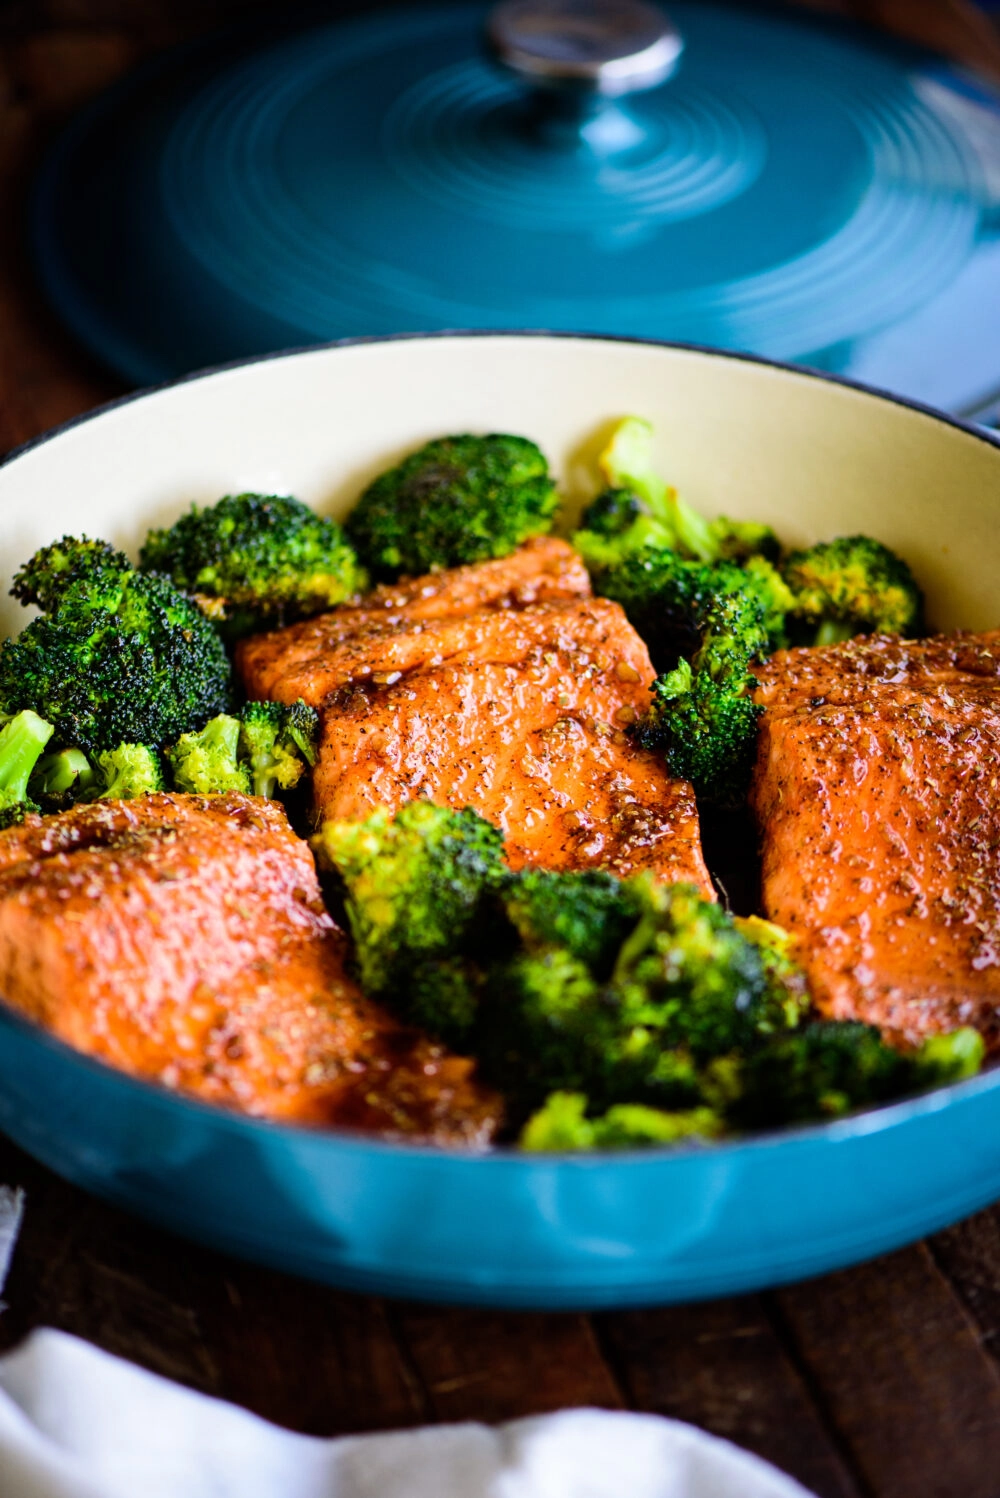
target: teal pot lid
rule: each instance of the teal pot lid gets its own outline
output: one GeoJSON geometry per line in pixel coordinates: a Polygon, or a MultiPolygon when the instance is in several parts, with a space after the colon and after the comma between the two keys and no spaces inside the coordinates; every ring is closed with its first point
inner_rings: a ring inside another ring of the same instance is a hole
{"type": "Polygon", "coordinates": [[[483,8],[412,9],[302,25],[282,35],[239,35],[172,54],[127,80],[76,121],[51,155],[38,186],[34,223],[36,258],[49,297],[84,342],[128,380],[146,384],[229,359],[338,337],[452,329],[541,328],[689,341],[820,366],[956,411],[976,412],[1000,391],[1000,99],[955,68],[857,29],[779,12],[677,2],[669,10],[684,45],[666,82],[651,74],[627,98],[584,96],[571,86],[544,97],[485,51],[483,8]]]}

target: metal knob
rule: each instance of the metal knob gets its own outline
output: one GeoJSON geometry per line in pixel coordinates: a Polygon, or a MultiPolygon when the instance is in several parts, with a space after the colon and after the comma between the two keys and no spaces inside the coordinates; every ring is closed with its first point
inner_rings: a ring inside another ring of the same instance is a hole
{"type": "Polygon", "coordinates": [[[659,86],[674,72],[684,44],[679,33],[659,7],[640,0],[504,0],[492,10],[487,25],[487,38],[498,61],[536,87],[559,91],[568,90],[609,99],[659,86]]]}

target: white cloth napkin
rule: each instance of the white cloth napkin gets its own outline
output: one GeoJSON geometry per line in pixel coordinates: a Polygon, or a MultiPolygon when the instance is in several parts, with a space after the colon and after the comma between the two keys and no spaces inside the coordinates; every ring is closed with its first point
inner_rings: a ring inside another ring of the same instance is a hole
{"type": "Polygon", "coordinates": [[[655,1416],[581,1409],[491,1427],[467,1424],[329,1440],[294,1435],[224,1402],[198,1395],[55,1330],[41,1329],[0,1362],[0,1492],[3,1498],[626,1498],[809,1498],[804,1489],[757,1458],[685,1424],[655,1416]]]}
{"type": "Polygon", "coordinates": [[[0,1291],[2,1291],[20,1226],[23,1210],[23,1191],[0,1184],[0,1291]]]}

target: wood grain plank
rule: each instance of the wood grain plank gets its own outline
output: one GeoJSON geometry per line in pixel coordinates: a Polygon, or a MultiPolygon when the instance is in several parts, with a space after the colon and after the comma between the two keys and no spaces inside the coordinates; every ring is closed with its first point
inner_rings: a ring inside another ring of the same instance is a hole
{"type": "Polygon", "coordinates": [[[319,1436],[424,1423],[429,1409],[396,1341],[383,1304],[379,1300],[347,1294],[242,1263],[182,1241],[127,1216],[63,1182],[0,1137],[0,1180],[26,1188],[25,1220],[4,1294],[7,1309],[0,1318],[0,1350],[12,1346],[38,1324],[58,1327],[201,1392],[223,1397],[292,1429],[319,1436]]]}
{"type": "Polygon", "coordinates": [[[442,1421],[479,1420],[495,1422],[576,1406],[623,1407],[624,1399],[600,1350],[588,1318],[582,1315],[525,1313],[402,1305],[393,1311],[396,1327],[422,1383],[435,1418],[442,1421]]]}
{"type": "Polygon", "coordinates": [[[995,1498],[1000,1488],[1000,1371],[985,1352],[966,1312],[923,1244],[824,1279],[775,1292],[772,1301],[806,1370],[823,1395],[827,1410],[871,1491],[881,1498],[995,1498]]]}
{"type": "Polygon", "coordinates": [[[597,1319],[598,1333],[633,1407],[688,1421],[753,1451],[791,1475],[821,1498],[858,1498],[862,1491],[774,1330],[759,1297],[749,1296],[698,1306],[683,1306],[606,1315],[597,1319]]]}
{"type": "Polygon", "coordinates": [[[957,1224],[931,1239],[929,1246],[936,1262],[956,1289],[973,1318],[984,1348],[1000,1361],[1000,1204],[957,1224]]]}

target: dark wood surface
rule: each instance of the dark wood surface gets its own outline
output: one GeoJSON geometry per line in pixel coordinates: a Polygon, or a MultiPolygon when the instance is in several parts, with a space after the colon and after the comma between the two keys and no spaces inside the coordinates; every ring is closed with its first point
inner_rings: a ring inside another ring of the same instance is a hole
{"type": "MultiPolygon", "coordinates": [[[[825,1498],[997,1498],[1000,1493],[1000,1208],[994,1208],[926,1242],[861,1267],[788,1289],[704,1305],[592,1316],[524,1314],[432,1308],[347,1295],[237,1262],[173,1239],[70,1187],[0,1138],[0,1181],[25,1188],[28,1208],[0,1313],[0,1350],[11,1347],[36,1325],[58,1326],[199,1390],[230,1399],[295,1430],[324,1435],[469,1419],[494,1421],[581,1404],[652,1411],[693,1422],[762,1454],[825,1498]]],[[[25,0],[0,6],[0,451],[118,393],[118,386],[71,344],[44,309],[34,289],[22,241],[22,203],[40,151],[70,112],[148,53],[229,16],[264,8],[247,0],[25,0]]],[[[824,9],[844,9],[919,33],[1000,75],[1000,43],[966,5],[902,0],[813,0],[824,9]]]]}

